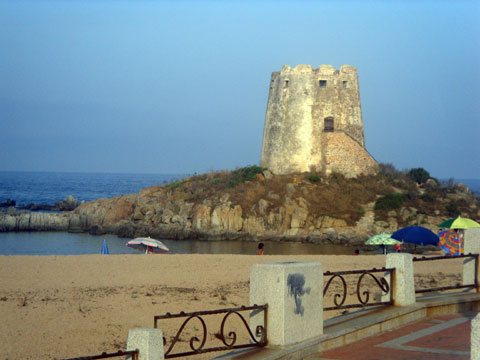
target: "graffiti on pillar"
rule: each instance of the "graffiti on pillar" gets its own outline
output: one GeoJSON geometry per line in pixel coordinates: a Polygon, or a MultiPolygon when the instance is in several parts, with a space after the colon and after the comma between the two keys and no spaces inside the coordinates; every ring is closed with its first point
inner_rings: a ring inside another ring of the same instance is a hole
{"type": "Polygon", "coordinates": [[[294,274],[289,274],[287,278],[288,292],[289,295],[294,297],[295,305],[294,313],[297,314],[304,315],[304,307],[302,304],[302,298],[305,294],[309,294],[311,289],[310,287],[304,289],[305,281],[305,275],[298,273],[294,274]]]}

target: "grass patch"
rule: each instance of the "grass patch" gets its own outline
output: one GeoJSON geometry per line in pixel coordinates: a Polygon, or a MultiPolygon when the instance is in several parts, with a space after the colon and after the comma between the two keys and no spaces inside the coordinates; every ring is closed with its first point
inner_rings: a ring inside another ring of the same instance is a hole
{"type": "Polygon", "coordinates": [[[386,194],[386,195],[377,199],[375,203],[375,211],[386,211],[395,210],[401,207],[402,203],[407,199],[406,195],[398,193],[389,193],[391,194],[386,194]]]}
{"type": "Polygon", "coordinates": [[[319,176],[315,174],[311,174],[308,176],[308,180],[313,183],[317,183],[321,182],[321,180],[320,176],[319,176]]]}
{"type": "Polygon", "coordinates": [[[176,190],[178,188],[183,188],[184,186],[188,181],[186,180],[178,180],[166,185],[167,188],[173,191],[174,190],[176,190]]]}

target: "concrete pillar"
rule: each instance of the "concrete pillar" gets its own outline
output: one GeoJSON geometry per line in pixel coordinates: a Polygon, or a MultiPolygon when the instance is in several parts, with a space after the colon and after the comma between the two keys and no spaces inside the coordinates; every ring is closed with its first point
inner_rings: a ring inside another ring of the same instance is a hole
{"type": "MultiPolygon", "coordinates": [[[[388,276],[385,277],[391,288],[393,300],[395,306],[407,306],[415,303],[416,299],[415,294],[414,276],[413,267],[413,258],[412,254],[402,253],[391,253],[387,255],[386,264],[386,268],[395,268],[393,275],[393,287],[392,284],[392,279],[388,276]]],[[[383,298],[386,296],[382,296],[382,301],[387,301],[383,298]]]]}
{"type": "MultiPolygon", "coordinates": [[[[280,346],[294,344],[323,334],[323,273],[321,263],[313,262],[280,262],[256,264],[251,267],[250,280],[250,305],[259,305],[268,304],[267,317],[267,335],[268,345],[280,346]]],[[[257,325],[263,325],[264,317],[263,312],[253,311],[250,315],[250,327],[254,333],[257,325]]]]}
{"type": "MultiPolygon", "coordinates": [[[[472,228],[464,230],[464,254],[480,254],[480,228],[472,228]]],[[[463,274],[462,281],[463,285],[475,283],[475,273],[477,273],[477,281],[480,281],[480,266],[475,267],[475,262],[473,258],[464,258],[463,263],[463,274]]],[[[478,293],[480,290],[479,285],[477,282],[477,291],[478,293]]]]}
{"type": "Polygon", "coordinates": [[[480,313],[479,313],[472,319],[471,324],[471,349],[470,353],[471,355],[470,359],[473,360],[480,360],[480,313]]]}
{"type": "MultiPolygon", "coordinates": [[[[162,330],[154,328],[136,328],[130,330],[128,335],[127,346],[127,351],[132,350],[139,349],[139,355],[138,360],[164,360],[163,338],[163,334],[162,330]]],[[[128,359],[132,357],[126,358],[128,359]]]]}

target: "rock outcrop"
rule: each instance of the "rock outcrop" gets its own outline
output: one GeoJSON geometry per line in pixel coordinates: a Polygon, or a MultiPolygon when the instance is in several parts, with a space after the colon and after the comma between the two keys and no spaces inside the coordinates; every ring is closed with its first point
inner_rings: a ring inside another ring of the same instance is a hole
{"type": "MultiPolygon", "coordinates": [[[[265,182],[275,180],[267,172],[265,177],[243,185],[236,192],[222,191],[205,194],[206,188],[195,189],[195,183],[183,182],[182,188],[173,186],[151,187],[143,190],[138,194],[132,194],[84,203],[71,211],[56,213],[18,211],[12,207],[0,212],[0,231],[54,231],[87,232],[94,234],[114,233],[124,237],[147,236],[175,239],[219,240],[223,239],[252,241],[257,240],[300,240],[313,243],[344,244],[362,244],[372,233],[391,232],[402,226],[418,224],[436,230],[436,226],[446,218],[444,208],[428,213],[413,206],[403,206],[397,209],[388,211],[383,219],[377,218],[375,210],[375,200],[361,205],[361,215],[352,221],[350,215],[338,216],[332,213],[322,214],[325,208],[313,195],[315,191],[324,193],[325,199],[331,197],[329,185],[317,186],[299,177],[282,185],[265,182]],[[239,200],[246,200],[241,205],[239,200]]],[[[467,209],[480,214],[469,189],[458,185],[454,191],[445,195],[445,201],[450,202],[456,199],[469,205],[467,209]]],[[[424,196],[420,190],[418,197],[424,196]]],[[[341,201],[334,197],[332,201],[341,201]]],[[[348,191],[355,191],[355,186],[348,191]]]]}
{"type": "Polygon", "coordinates": [[[69,231],[69,224],[70,214],[66,213],[56,213],[34,212],[19,211],[11,208],[5,212],[0,212],[0,232],[29,231],[69,231]]]}
{"type": "Polygon", "coordinates": [[[16,209],[34,211],[71,211],[78,207],[80,203],[79,200],[70,195],[62,201],[58,202],[57,201],[54,205],[44,204],[30,203],[26,205],[17,204],[15,200],[7,200],[0,204],[0,208],[16,207],[16,209]]]}

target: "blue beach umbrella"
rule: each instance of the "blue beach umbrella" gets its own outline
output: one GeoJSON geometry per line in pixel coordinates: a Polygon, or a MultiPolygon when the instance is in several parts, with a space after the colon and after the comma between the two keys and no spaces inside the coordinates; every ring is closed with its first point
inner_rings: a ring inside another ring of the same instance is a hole
{"type": "Polygon", "coordinates": [[[105,239],[104,238],[101,250],[101,254],[109,254],[109,251],[107,243],[105,239]]]}
{"type": "Polygon", "coordinates": [[[426,228],[419,226],[410,226],[398,230],[392,234],[392,238],[403,242],[418,245],[438,245],[439,241],[438,236],[430,230],[426,228]]]}

